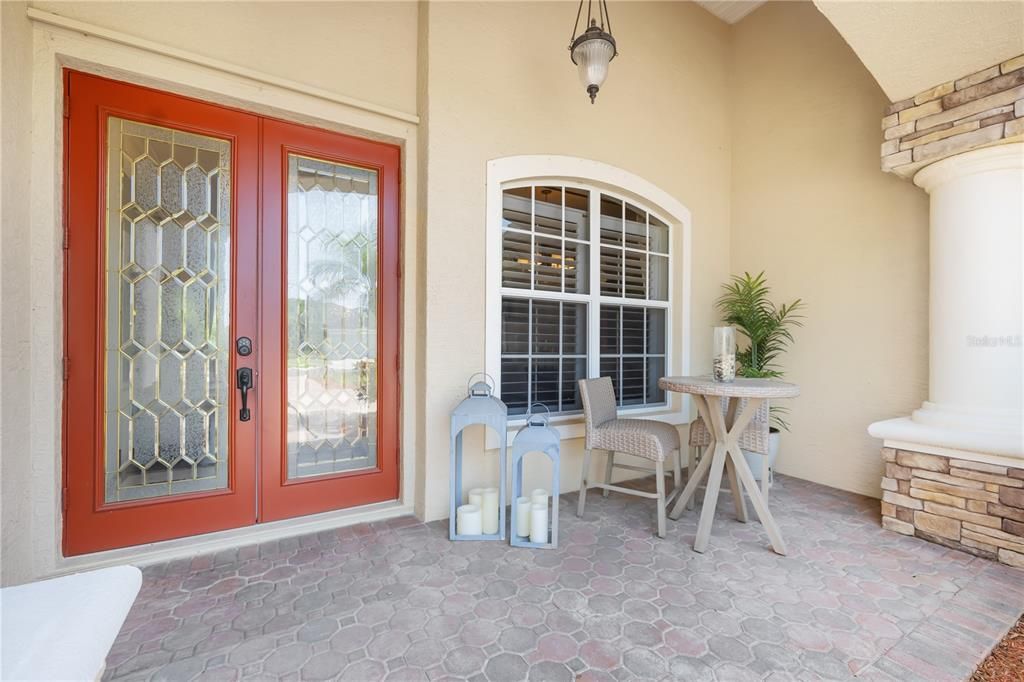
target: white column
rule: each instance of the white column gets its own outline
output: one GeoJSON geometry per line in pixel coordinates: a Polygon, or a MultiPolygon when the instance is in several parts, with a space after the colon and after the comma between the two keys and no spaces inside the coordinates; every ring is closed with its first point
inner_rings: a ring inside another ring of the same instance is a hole
{"type": "Polygon", "coordinates": [[[890,441],[1012,457],[1024,457],[1024,342],[1024,238],[1024,144],[1019,142],[970,151],[937,162],[920,170],[913,181],[930,194],[930,345],[929,400],[909,418],[877,422],[869,427],[871,435],[890,441]]]}

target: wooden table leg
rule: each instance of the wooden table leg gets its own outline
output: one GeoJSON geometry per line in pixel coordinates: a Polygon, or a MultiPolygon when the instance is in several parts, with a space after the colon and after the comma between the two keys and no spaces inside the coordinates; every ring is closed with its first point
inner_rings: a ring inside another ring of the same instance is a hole
{"type": "MultiPolygon", "coordinates": [[[[719,452],[723,451],[723,459],[731,459],[731,465],[741,484],[737,486],[741,496],[743,488],[747,490],[758,516],[769,535],[773,548],[777,553],[785,554],[785,546],[779,530],[764,501],[738,444],[738,437],[748,425],[756,413],[763,399],[749,399],[745,408],[728,428],[720,410],[710,409],[706,411],[716,442],[716,451],[715,464],[717,464],[719,452]]],[[[706,495],[694,547],[695,551],[702,552],[706,546],[709,535],[715,507],[713,501],[709,507],[709,497],[716,501],[724,462],[718,467],[712,466],[706,495]],[[712,480],[715,485],[712,495],[712,480]]]]}
{"type": "Polygon", "coordinates": [[[782,537],[781,532],[772,515],[763,497],[739,447],[734,442],[728,449],[728,454],[731,458],[737,473],[743,486],[747,491],[756,512],[769,537],[773,548],[778,554],[783,555],[787,553],[785,544],[782,537]]]}
{"type": "Polygon", "coordinates": [[[693,498],[700,483],[707,474],[712,460],[710,453],[706,452],[694,471],[690,473],[687,484],[680,495],[676,499],[674,504],[669,514],[669,518],[676,520],[681,516],[682,512],[688,501],[693,498]]]}
{"type": "Polygon", "coordinates": [[[734,504],[737,520],[745,524],[748,520],[747,511],[742,488],[738,480],[735,468],[730,458],[726,458],[725,466],[727,475],[727,479],[734,504]]]}
{"type": "MultiPolygon", "coordinates": [[[[726,458],[726,466],[727,478],[733,499],[735,512],[738,520],[742,523],[746,523],[748,519],[746,506],[742,492],[742,488],[738,481],[735,470],[729,458],[726,458]]],[[[740,403],[739,398],[730,398],[727,407],[725,422],[725,427],[731,431],[733,426],[736,421],[737,413],[740,403]]]]}
{"type": "MultiPolygon", "coordinates": [[[[713,441],[706,449],[698,465],[694,468],[692,461],[688,472],[688,479],[687,484],[676,500],[669,514],[669,518],[676,520],[681,516],[684,507],[694,498],[697,488],[706,475],[711,465],[715,442],[713,441]]],[[[692,397],[695,406],[713,437],[713,431],[709,421],[706,397],[695,393],[692,397]]]]}
{"type": "Polygon", "coordinates": [[[711,461],[705,494],[693,549],[697,552],[703,552],[707,546],[718,498],[727,452],[725,444],[716,441],[712,457],[704,456],[711,461]]]}

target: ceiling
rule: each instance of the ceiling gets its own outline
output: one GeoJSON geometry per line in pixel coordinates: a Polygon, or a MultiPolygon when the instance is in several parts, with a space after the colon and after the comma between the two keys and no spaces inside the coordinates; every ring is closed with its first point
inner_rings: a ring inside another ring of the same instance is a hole
{"type": "Polygon", "coordinates": [[[697,3],[716,16],[730,24],[734,24],[761,5],[764,4],[765,0],[697,0],[697,3]]]}
{"type": "Polygon", "coordinates": [[[1024,53],[1024,2],[964,2],[815,0],[815,4],[851,47],[892,101],[902,100],[933,87],[978,71],[1024,53]]]}

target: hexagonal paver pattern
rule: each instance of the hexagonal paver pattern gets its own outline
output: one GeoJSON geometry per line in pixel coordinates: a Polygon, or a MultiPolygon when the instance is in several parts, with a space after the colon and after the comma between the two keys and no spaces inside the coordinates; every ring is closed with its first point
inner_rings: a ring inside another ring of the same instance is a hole
{"type": "Polygon", "coordinates": [[[646,679],[726,680],[861,679],[888,681],[963,679],[1019,615],[1024,601],[1024,580],[1020,571],[879,529],[877,501],[780,476],[770,500],[791,551],[785,558],[771,552],[760,524],[735,522],[728,494],[723,494],[707,553],[692,552],[697,513],[686,513],[662,541],[651,536],[653,505],[632,497],[590,495],[584,519],[574,517],[575,495],[562,496],[560,548],[551,551],[518,549],[494,542],[448,542],[446,523],[423,524],[407,518],[289,538],[145,568],[141,593],[108,657],[106,680],[401,680],[471,679],[480,682],[582,680],[605,682],[646,679]]]}

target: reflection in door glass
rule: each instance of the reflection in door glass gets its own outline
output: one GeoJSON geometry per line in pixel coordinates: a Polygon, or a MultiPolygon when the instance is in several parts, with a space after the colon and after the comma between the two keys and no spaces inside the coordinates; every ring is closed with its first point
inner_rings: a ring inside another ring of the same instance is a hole
{"type": "Polygon", "coordinates": [[[378,190],[376,172],[290,154],[288,173],[287,233],[287,443],[288,475],[290,479],[375,467],[377,463],[377,249],[378,190]]]}
{"type": "Polygon", "coordinates": [[[229,330],[230,142],[112,117],[108,121],[108,160],[106,216],[106,268],[105,501],[111,502],[217,489],[227,487],[228,429],[227,342],[229,330]]]}

